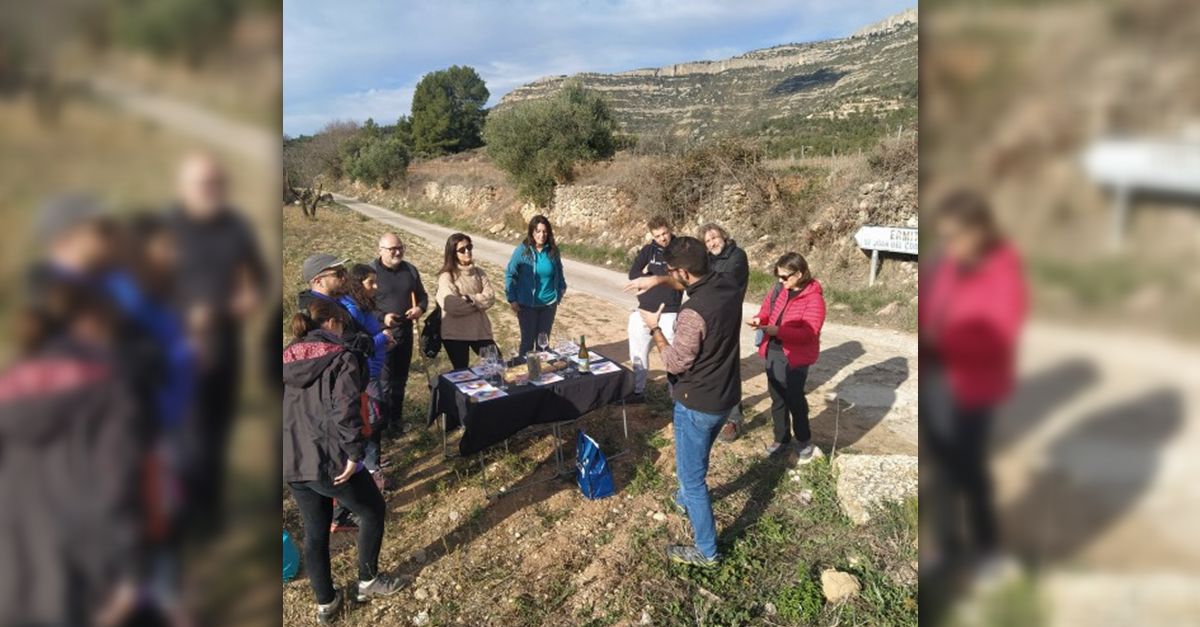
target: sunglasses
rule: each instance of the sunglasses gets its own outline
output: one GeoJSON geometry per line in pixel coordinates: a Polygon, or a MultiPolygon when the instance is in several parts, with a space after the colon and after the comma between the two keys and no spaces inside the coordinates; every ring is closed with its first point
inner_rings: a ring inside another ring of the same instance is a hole
{"type": "Polygon", "coordinates": [[[462,253],[470,252],[473,251],[473,245],[469,244],[464,247],[457,248],[457,252],[461,254],[462,253]]]}
{"type": "Polygon", "coordinates": [[[778,280],[782,282],[783,282],[788,280],[797,274],[798,273],[789,273],[791,274],[783,275],[777,275],[778,280]]]}

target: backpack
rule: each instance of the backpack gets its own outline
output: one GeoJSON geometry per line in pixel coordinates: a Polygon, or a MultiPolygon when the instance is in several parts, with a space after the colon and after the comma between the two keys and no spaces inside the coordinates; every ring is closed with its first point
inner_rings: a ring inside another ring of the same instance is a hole
{"type": "Polygon", "coordinates": [[[420,351],[426,358],[431,359],[435,358],[441,350],[443,345],[441,333],[441,321],[442,317],[440,307],[435,306],[434,310],[426,317],[422,328],[420,340],[420,351]]]}
{"type": "Polygon", "coordinates": [[[583,495],[587,498],[593,500],[600,499],[613,495],[615,491],[611,470],[604,455],[596,441],[579,429],[577,440],[577,481],[583,495]]]}

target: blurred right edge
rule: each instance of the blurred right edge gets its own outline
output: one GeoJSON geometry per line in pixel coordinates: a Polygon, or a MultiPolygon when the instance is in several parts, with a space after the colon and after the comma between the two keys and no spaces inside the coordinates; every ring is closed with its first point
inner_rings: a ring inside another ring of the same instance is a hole
{"type": "Polygon", "coordinates": [[[924,225],[921,280],[921,622],[931,624],[1200,625],[1200,492],[1195,488],[1200,462],[1200,248],[1200,4],[1189,0],[991,1],[923,1],[920,40],[920,195],[924,225]]]}

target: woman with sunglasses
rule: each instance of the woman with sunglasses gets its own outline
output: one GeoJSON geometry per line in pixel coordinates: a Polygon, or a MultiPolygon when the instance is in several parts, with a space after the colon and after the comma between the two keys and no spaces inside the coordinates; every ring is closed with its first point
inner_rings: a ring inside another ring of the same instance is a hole
{"type": "Polygon", "coordinates": [[[486,311],[495,304],[495,293],[483,269],[474,264],[472,239],[465,234],[456,232],[448,238],[444,254],[444,264],[439,273],[436,300],[442,311],[441,335],[447,354],[454,368],[461,369],[469,366],[469,352],[473,350],[477,355],[484,346],[494,346],[493,330],[486,311]]]}
{"type": "Polygon", "coordinates": [[[805,258],[798,253],[790,252],[780,257],[775,267],[778,284],[764,299],[758,314],[747,322],[751,327],[762,331],[759,353],[765,360],[769,391],[772,401],[771,411],[774,425],[774,442],[766,451],[772,455],[784,453],[794,436],[799,457],[798,463],[804,464],[821,455],[820,450],[813,445],[809,423],[809,406],[804,392],[809,367],[818,359],[820,333],[825,318],[826,308],[821,285],[813,276],[805,258]]]}

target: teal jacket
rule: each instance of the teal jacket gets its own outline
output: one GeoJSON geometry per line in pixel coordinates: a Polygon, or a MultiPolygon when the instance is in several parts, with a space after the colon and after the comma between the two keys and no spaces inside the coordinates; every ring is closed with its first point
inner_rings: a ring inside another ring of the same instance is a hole
{"type": "Polygon", "coordinates": [[[557,295],[553,303],[537,303],[537,295],[540,288],[535,270],[535,250],[523,243],[515,248],[507,267],[505,279],[506,296],[509,303],[516,303],[523,307],[545,306],[551,304],[557,304],[562,298],[567,288],[560,254],[556,247],[550,256],[553,267],[552,284],[557,295]]]}

